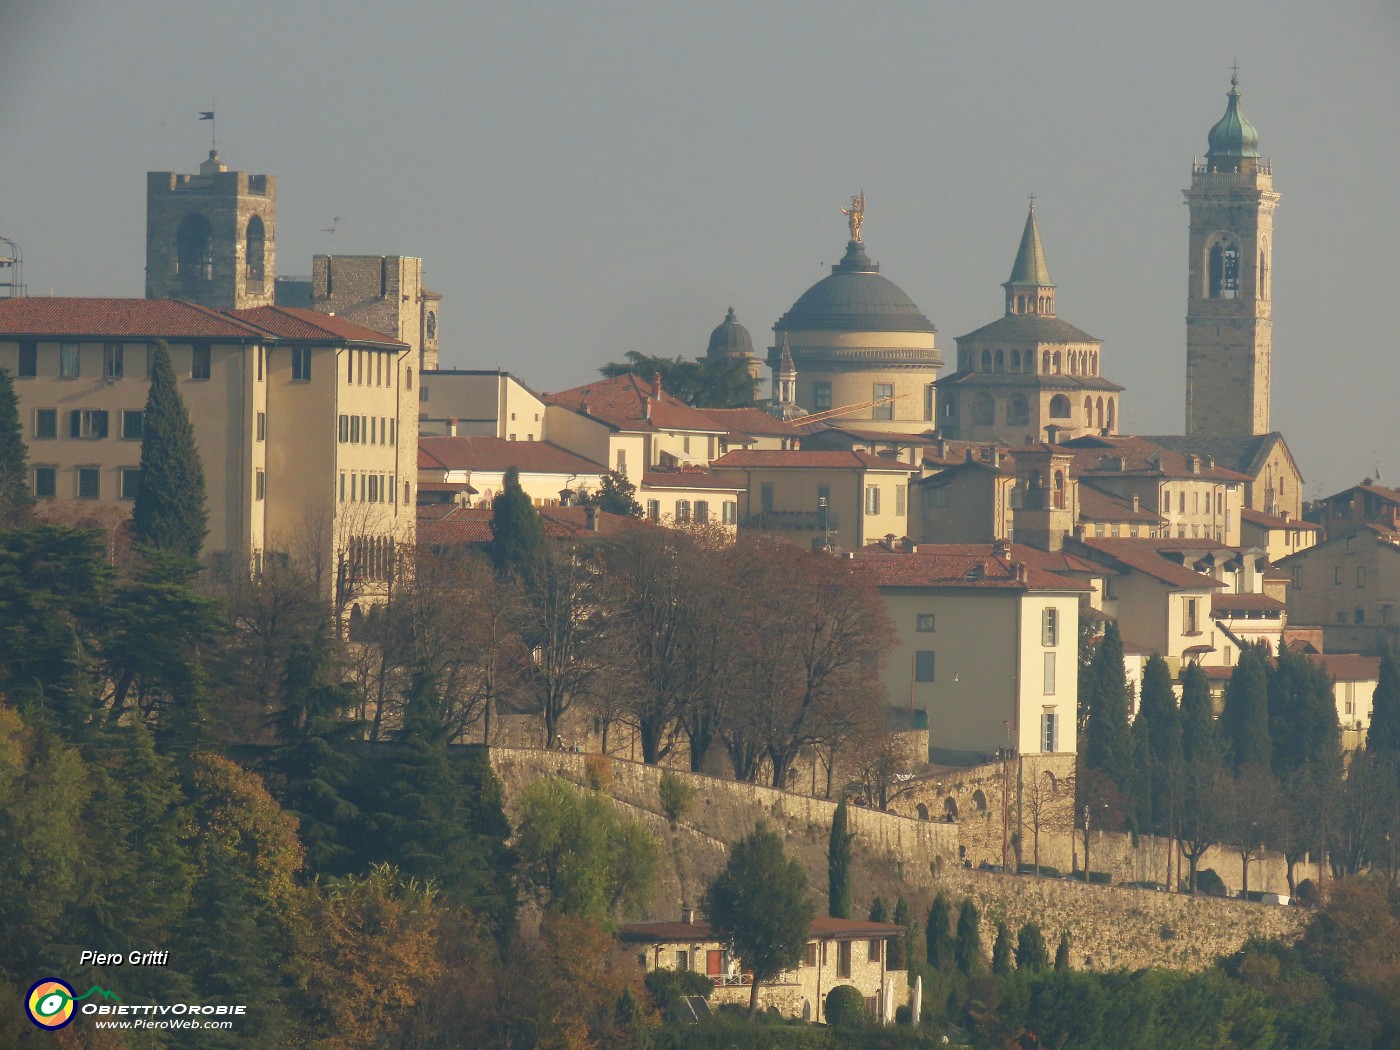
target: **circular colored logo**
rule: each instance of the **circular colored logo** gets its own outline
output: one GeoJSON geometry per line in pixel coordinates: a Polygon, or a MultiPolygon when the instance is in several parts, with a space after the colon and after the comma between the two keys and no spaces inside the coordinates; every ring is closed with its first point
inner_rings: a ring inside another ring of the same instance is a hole
{"type": "Polygon", "coordinates": [[[35,983],[29,991],[26,1002],[27,1013],[32,1022],[41,1028],[52,1030],[64,1027],[72,1022],[75,1011],[74,1005],[75,991],[68,983],[55,978],[46,978],[35,983]]]}

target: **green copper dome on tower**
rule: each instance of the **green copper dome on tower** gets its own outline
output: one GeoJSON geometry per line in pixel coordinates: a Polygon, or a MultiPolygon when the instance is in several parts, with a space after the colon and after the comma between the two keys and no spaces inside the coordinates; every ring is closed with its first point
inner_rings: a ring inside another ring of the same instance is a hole
{"type": "Polygon", "coordinates": [[[1242,114],[1239,107],[1238,76],[1232,75],[1226,113],[1211,129],[1208,138],[1209,147],[1206,155],[1209,167],[1220,170],[1231,170],[1239,167],[1242,160],[1255,160],[1259,157],[1258,146],[1258,133],[1254,127],[1242,114]]]}

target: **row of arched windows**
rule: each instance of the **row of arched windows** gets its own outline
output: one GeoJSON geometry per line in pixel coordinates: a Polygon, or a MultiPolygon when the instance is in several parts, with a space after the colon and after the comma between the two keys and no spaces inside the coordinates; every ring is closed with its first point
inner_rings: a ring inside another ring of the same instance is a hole
{"type": "MultiPolygon", "coordinates": [[[[1098,376],[1098,352],[1093,350],[1049,351],[1042,352],[1041,374],[1070,374],[1098,376]]],[[[1005,350],[981,350],[977,363],[979,371],[998,373],[1033,373],[1035,364],[1035,355],[1033,351],[1005,350]]],[[[974,366],[972,359],[964,362],[964,370],[972,370],[974,366]]]]}

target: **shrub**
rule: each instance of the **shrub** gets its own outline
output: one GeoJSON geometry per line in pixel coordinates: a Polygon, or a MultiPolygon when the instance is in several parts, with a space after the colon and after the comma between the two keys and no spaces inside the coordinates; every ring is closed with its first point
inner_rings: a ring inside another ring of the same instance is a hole
{"type": "Polygon", "coordinates": [[[1305,905],[1316,905],[1319,901],[1319,895],[1317,887],[1312,879],[1306,879],[1296,885],[1295,896],[1296,900],[1305,905]]]}
{"type": "Polygon", "coordinates": [[[1062,875],[1061,869],[1045,864],[1040,864],[1037,872],[1037,866],[1032,863],[1020,863],[1017,868],[1017,874],[1029,874],[1033,875],[1038,874],[1043,877],[1058,878],[1062,875]]]}
{"type": "Polygon", "coordinates": [[[1228,896],[1228,891],[1222,879],[1214,869],[1206,868],[1197,873],[1197,887],[1199,891],[1209,896],[1222,897],[1228,896]]]}
{"type": "Polygon", "coordinates": [[[645,987],[655,1007],[667,1021],[681,1021],[689,1019],[688,1011],[681,1005],[684,996],[702,996],[708,999],[714,985],[705,975],[692,972],[664,969],[658,969],[648,973],[645,978],[645,987]]]}
{"type": "Polygon", "coordinates": [[[1087,881],[1092,884],[1107,885],[1112,884],[1112,876],[1110,872],[1096,871],[1089,871],[1087,874],[1087,881]]]}
{"type": "Polygon", "coordinates": [[[826,1023],[834,1027],[853,1027],[863,1024],[866,1020],[866,1012],[864,998],[859,990],[849,985],[843,985],[835,988],[827,995],[825,1011],[826,1023]]]}
{"type": "Polygon", "coordinates": [[[667,769],[660,778],[659,791],[662,810],[671,825],[675,827],[688,810],[692,796],[692,789],[678,775],[667,769]]]}
{"type": "Polygon", "coordinates": [[[588,784],[593,790],[606,793],[610,790],[612,783],[611,765],[610,760],[606,755],[596,754],[587,754],[585,758],[585,768],[588,784]]]}

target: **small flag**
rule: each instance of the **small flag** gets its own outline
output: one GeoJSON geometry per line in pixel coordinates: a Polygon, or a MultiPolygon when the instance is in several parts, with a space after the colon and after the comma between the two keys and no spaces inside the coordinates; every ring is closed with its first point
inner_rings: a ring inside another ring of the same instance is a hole
{"type": "Polygon", "coordinates": [[[215,119],[215,115],[213,111],[201,111],[198,119],[202,121],[207,120],[211,121],[215,119]]]}

